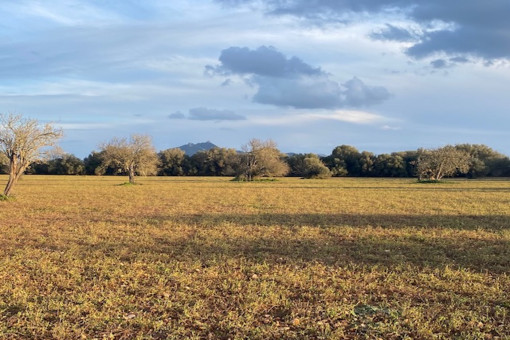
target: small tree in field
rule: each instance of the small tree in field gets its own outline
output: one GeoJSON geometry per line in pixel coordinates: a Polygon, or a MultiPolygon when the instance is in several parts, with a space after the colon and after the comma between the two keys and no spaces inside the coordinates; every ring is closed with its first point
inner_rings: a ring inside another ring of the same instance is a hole
{"type": "Polygon", "coordinates": [[[458,149],[450,145],[441,148],[430,150],[420,149],[418,152],[417,169],[419,180],[425,180],[438,181],[445,177],[452,176],[456,174],[464,174],[469,170],[471,162],[471,156],[467,152],[458,149]]]}
{"type": "Polygon", "coordinates": [[[265,141],[261,141],[257,139],[252,139],[242,148],[243,152],[239,157],[239,163],[237,171],[237,178],[248,181],[252,181],[255,177],[282,176],[286,175],[289,171],[289,167],[282,159],[280,151],[276,148],[276,143],[271,140],[265,141]]]}
{"type": "Polygon", "coordinates": [[[307,154],[294,154],[286,158],[286,162],[287,162],[290,168],[290,176],[297,176],[308,179],[321,179],[331,177],[331,171],[327,168],[318,155],[311,153],[307,154]]]}
{"type": "Polygon", "coordinates": [[[129,179],[129,183],[134,184],[136,175],[149,175],[157,173],[158,157],[152,144],[150,136],[144,135],[135,135],[130,136],[129,142],[125,137],[121,139],[115,138],[101,146],[102,170],[111,167],[115,168],[120,172],[124,172],[128,174],[129,179]]]}
{"type": "Polygon", "coordinates": [[[304,170],[303,177],[311,179],[311,178],[320,179],[331,177],[331,173],[329,169],[324,164],[317,155],[313,154],[308,154],[304,159],[304,170]]]}
{"type": "Polygon", "coordinates": [[[62,135],[62,131],[58,129],[53,128],[50,124],[40,127],[38,121],[34,119],[28,119],[16,114],[10,114],[6,115],[2,114],[0,117],[0,151],[6,156],[9,177],[3,195],[9,196],[13,187],[30,164],[32,162],[38,160],[42,156],[41,151],[42,148],[52,146],[62,135]]]}

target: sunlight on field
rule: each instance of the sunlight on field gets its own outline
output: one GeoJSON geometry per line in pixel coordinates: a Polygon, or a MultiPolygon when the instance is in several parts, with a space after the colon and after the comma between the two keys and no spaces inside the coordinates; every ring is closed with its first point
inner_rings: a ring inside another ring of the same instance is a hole
{"type": "MultiPolygon", "coordinates": [[[[238,183],[225,178],[162,177],[140,178],[137,186],[120,186],[126,179],[122,177],[79,177],[25,176],[14,190],[16,200],[0,203],[0,338],[51,338],[68,339],[89,338],[142,339],[203,338],[219,339],[342,338],[392,339],[415,338],[510,338],[510,180],[477,181],[455,180],[440,184],[419,184],[410,179],[353,179],[305,180],[287,178],[272,182],[238,183]]],[[[0,176],[0,184],[5,183],[5,176],[0,176]]]]}

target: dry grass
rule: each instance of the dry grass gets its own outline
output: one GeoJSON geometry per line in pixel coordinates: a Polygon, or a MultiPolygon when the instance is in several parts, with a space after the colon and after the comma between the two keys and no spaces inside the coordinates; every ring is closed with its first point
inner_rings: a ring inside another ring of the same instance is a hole
{"type": "Polygon", "coordinates": [[[119,186],[124,177],[52,177],[26,176],[15,189],[16,200],[0,202],[0,339],[90,339],[188,339],[305,339],[314,338],[419,339],[440,338],[483,339],[510,338],[510,181],[454,181],[444,184],[418,184],[408,179],[344,179],[314,180],[284,179],[276,182],[238,183],[222,178],[142,178],[138,186],[119,186]]]}

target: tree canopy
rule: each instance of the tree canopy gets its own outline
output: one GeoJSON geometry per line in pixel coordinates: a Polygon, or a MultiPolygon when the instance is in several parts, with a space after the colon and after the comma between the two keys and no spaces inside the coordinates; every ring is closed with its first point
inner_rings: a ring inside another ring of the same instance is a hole
{"type": "Polygon", "coordinates": [[[155,174],[157,170],[158,159],[150,137],[146,135],[141,135],[133,134],[128,141],[125,137],[120,139],[115,138],[101,146],[101,169],[105,169],[108,167],[113,167],[119,172],[124,172],[128,175],[129,183],[135,184],[135,175],[148,175],[155,174]]]}
{"type": "Polygon", "coordinates": [[[250,181],[257,177],[270,177],[285,176],[289,171],[289,166],[281,159],[283,158],[281,153],[278,149],[275,142],[271,140],[263,141],[256,139],[252,139],[242,148],[243,152],[240,156],[237,168],[237,178],[240,179],[250,181]]]}
{"type": "MultiPolygon", "coordinates": [[[[330,175],[360,177],[418,177],[418,159],[421,154],[422,167],[424,165],[423,160],[428,150],[402,151],[376,155],[367,151],[358,152],[355,148],[347,145],[336,147],[329,156],[321,156],[314,154],[281,154],[274,143],[267,151],[260,151],[266,142],[258,140],[252,146],[249,142],[244,148],[245,151],[216,147],[189,155],[179,148],[164,149],[158,153],[157,174],[161,176],[236,176],[240,179],[247,179],[248,169],[253,177],[274,176],[282,175],[288,167],[288,176],[307,178],[322,178],[330,175]],[[269,162],[262,167],[259,161],[269,154],[273,155],[269,162]],[[272,164],[280,164],[276,168],[284,171],[270,171],[272,164]],[[250,159],[256,162],[250,164],[250,159]]],[[[117,162],[108,159],[104,149],[92,152],[83,160],[62,151],[50,157],[39,158],[31,163],[25,172],[32,174],[84,174],[128,175],[128,171],[117,162]]],[[[469,154],[469,168],[467,172],[457,171],[449,176],[474,178],[487,176],[496,177],[510,177],[510,158],[486,146],[477,144],[460,144],[451,147],[469,154]]],[[[8,173],[8,158],[0,152],[0,172],[8,173]]],[[[154,174],[154,166],[151,171],[140,171],[136,174],[154,174]]],[[[130,142],[125,140],[125,145],[130,142]]]]}
{"type": "Polygon", "coordinates": [[[468,172],[471,164],[471,158],[468,152],[462,150],[450,145],[448,145],[441,148],[428,150],[424,149],[419,150],[418,156],[417,167],[418,176],[420,180],[424,179],[438,181],[447,176],[452,176],[456,174],[464,174],[468,172]]]}
{"type": "Polygon", "coordinates": [[[0,151],[4,154],[7,161],[8,174],[9,176],[3,195],[9,196],[13,187],[21,176],[32,162],[40,159],[42,149],[45,147],[53,146],[62,135],[62,131],[49,124],[40,127],[38,120],[25,118],[21,115],[15,114],[2,114],[0,117],[0,151]]]}

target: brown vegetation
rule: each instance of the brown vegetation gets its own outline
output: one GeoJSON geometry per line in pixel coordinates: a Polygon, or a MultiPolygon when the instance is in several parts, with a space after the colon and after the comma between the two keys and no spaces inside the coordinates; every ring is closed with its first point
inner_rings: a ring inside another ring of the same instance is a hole
{"type": "Polygon", "coordinates": [[[0,339],[77,339],[81,338],[148,339],[306,339],[406,339],[493,339],[510,337],[510,205],[508,201],[510,181],[449,181],[444,184],[420,185],[411,180],[335,178],[317,181],[288,178],[273,182],[240,183],[217,177],[157,177],[139,179],[141,186],[116,186],[118,179],[111,177],[24,176],[17,187],[18,199],[0,204],[0,339]]]}
{"type": "Polygon", "coordinates": [[[10,114],[0,114],[0,151],[6,159],[9,176],[4,190],[3,197],[9,196],[13,187],[30,164],[40,158],[41,154],[41,149],[45,147],[53,146],[57,139],[62,136],[62,132],[54,128],[48,124],[41,128],[37,120],[24,118],[20,115],[10,114]]]}

